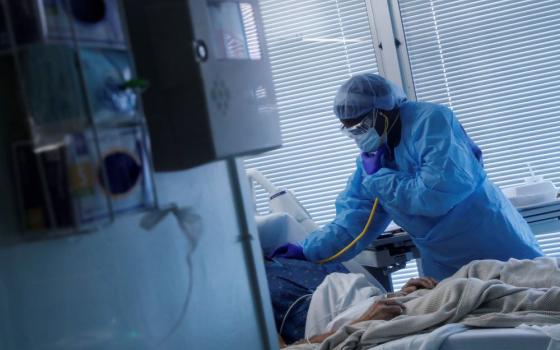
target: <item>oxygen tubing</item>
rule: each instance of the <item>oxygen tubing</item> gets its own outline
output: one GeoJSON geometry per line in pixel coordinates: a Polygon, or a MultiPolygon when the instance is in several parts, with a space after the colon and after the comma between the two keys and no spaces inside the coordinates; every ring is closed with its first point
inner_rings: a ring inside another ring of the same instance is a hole
{"type": "Polygon", "coordinates": [[[368,220],[361,233],[350,243],[335,254],[327,258],[318,261],[319,264],[323,264],[331,261],[339,257],[353,247],[365,234],[369,228],[371,223],[373,220],[379,202],[379,198],[376,198],[374,202],[373,206],[370,212],[368,220]]]}

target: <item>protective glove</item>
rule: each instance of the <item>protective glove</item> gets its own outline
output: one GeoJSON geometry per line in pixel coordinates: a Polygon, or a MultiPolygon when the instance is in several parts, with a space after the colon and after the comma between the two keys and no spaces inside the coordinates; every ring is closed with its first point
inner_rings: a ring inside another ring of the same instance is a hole
{"type": "Polygon", "coordinates": [[[385,146],[381,146],[374,154],[370,154],[366,152],[361,153],[362,164],[365,171],[368,175],[371,175],[378,171],[382,167],[381,162],[382,156],[386,153],[387,149],[385,146]]]}
{"type": "Polygon", "coordinates": [[[290,243],[286,243],[276,249],[273,253],[270,258],[282,258],[302,260],[307,260],[303,252],[303,247],[300,245],[290,243]]]}

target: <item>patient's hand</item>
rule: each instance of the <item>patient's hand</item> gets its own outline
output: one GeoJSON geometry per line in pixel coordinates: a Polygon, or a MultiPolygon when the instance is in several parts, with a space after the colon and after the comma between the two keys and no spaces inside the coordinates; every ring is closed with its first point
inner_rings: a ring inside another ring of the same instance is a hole
{"type": "Polygon", "coordinates": [[[419,277],[417,278],[412,278],[402,287],[400,292],[405,295],[409,294],[419,289],[433,289],[437,285],[438,281],[431,277],[419,277]]]}
{"type": "Polygon", "coordinates": [[[390,299],[384,299],[378,301],[371,305],[367,311],[361,316],[352,323],[356,323],[371,320],[389,320],[402,314],[406,308],[404,305],[396,300],[390,299]]]}
{"type": "MultiPolygon", "coordinates": [[[[389,320],[402,314],[406,308],[402,303],[392,299],[382,299],[372,304],[364,314],[352,322],[352,324],[365,321],[374,320],[389,320]]],[[[327,338],[337,331],[333,330],[326,333],[314,336],[307,340],[303,340],[294,344],[302,344],[306,342],[313,343],[322,343],[327,338]]]]}

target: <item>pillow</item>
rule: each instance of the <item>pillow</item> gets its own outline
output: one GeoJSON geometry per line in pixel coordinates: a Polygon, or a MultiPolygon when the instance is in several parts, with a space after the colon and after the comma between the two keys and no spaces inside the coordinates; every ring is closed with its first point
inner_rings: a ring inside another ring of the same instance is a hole
{"type": "Polygon", "coordinates": [[[303,226],[299,223],[290,215],[287,213],[284,212],[280,213],[273,213],[266,215],[255,215],[260,242],[265,256],[271,255],[275,249],[285,243],[292,243],[304,239],[307,235],[303,226]]]}

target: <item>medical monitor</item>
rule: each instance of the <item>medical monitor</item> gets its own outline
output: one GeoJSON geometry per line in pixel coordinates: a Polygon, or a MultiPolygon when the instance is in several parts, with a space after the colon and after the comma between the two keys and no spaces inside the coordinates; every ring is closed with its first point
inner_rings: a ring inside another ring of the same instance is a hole
{"type": "Polygon", "coordinates": [[[155,169],[161,171],[185,169],[218,159],[258,153],[276,148],[282,145],[269,61],[264,42],[264,35],[258,4],[255,0],[228,1],[145,0],[125,0],[124,4],[130,41],[139,76],[149,81],[149,86],[143,95],[143,102],[150,132],[155,169]]]}

